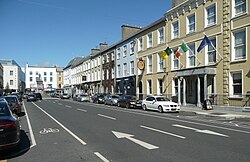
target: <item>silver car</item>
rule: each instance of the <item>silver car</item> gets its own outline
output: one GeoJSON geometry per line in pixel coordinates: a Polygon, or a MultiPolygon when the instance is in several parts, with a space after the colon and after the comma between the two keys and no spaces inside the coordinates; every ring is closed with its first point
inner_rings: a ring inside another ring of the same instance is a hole
{"type": "Polygon", "coordinates": [[[90,100],[90,96],[89,98],[88,94],[79,94],[77,98],[77,101],[80,102],[89,102],[90,100]]]}
{"type": "Polygon", "coordinates": [[[105,104],[112,105],[118,105],[119,96],[117,95],[107,95],[105,99],[105,104]]]}

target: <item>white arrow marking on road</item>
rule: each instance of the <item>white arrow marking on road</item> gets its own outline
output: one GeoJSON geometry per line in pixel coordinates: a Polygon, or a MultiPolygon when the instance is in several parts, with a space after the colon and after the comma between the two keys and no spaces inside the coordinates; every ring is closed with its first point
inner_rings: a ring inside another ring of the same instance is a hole
{"type": "Polygon", "coordinates": [[[209,134],[214,135],[226,137],[230,137],[227,135],[221,134],[213,131],[207,130],[201,130],[194,128],[181,125],[175,124],[172,125],[172,126],[186,129],[193,130],[196,132],[201,133],[209,134]]]}
{"type": "Polygon", "coordinates": [[[160,130],[153,128],[152,128],[145,126],[141,125],[140,127],[150,130],[158,132],[172,136],[177,137],[182,139],[186,139],[186,137],[171,133],[160,130]]]}
{"type": "Polygon", "coordinates": [[[150,144],[134,138],[132,138],[134,135],[124,133],[113,131],[112,132],[116,137],[120,139],[121,138],[125,138],[132,141],[133,142],[142,146],[143,147],[147,148],[148,149],[156,149],[160,147],[155,146],[150,144]]]}

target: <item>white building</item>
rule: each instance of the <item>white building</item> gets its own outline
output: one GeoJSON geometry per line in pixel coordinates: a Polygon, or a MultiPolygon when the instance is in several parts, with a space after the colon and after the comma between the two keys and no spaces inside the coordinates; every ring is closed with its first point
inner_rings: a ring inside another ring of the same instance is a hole
{"type": "Polygon", "coordinates": [[[26,88],[33,90],[39,90],[54,89],[58,88],[57,85],[57,67],[49,67],[35,66],[31,66],[27,64],[26,65],[25,73],[26,83],[26,88]]]}
{"type": "Polygon", "coordinates": [[[21,67],[13,60],[5,59],[1,59],[0,62],[2,64],[3,68],[3,88],[6,88],[8,84],[10,90],[13,92],[23,91],[25,86],[24,87],[25,82],[24,73],[21,69],[21,67]]]}

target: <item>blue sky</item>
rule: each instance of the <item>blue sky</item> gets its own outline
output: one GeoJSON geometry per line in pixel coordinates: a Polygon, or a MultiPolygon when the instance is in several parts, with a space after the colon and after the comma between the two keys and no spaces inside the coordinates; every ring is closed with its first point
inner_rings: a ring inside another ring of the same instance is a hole
{"type": "Polygon", "coordinates": [[[0,0],[0,59],[14,59],[22,68],[27,63],[31,65],[37,65],[46,66],[57,65],[64,68],[71,59],[77,56],[85,56],[90,54],[90,50],[99,46],[99,42],[105,42],[111,45],[121,40],[121,25],[125,24],[145,27],[163,16],[165,12],[170,9],[172,0],[127,0],[123,1],[119,0],[0,0]]]}

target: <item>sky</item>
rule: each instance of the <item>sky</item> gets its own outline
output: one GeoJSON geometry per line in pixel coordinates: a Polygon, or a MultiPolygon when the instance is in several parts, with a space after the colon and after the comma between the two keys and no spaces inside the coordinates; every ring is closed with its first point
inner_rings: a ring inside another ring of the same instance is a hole
{"type": "Polygon", "coordinates": [[[60,67],[65,67],[73,57],[90,55],[91,49],[99,47],[99,43],[106,43],[110,46],[121,40],[121,26],[125,24],[135,26],[139,26],[144,27],[163,17],[166,12],[170,9],[172,0],[97,0],[0,0],[0,59],[13,59],[23,68],[25,64],[41,66],[51,66],[56,65],[60,67]]]}

